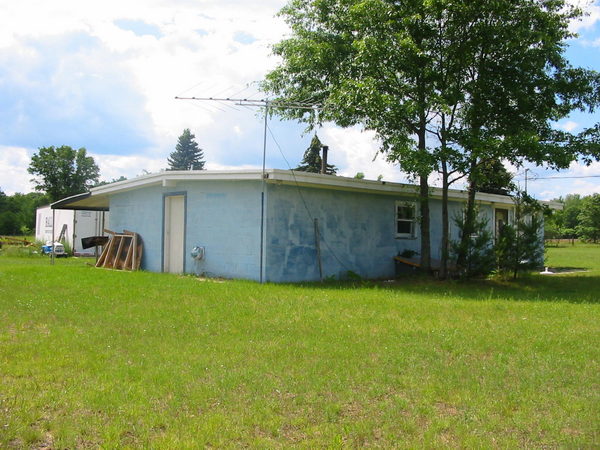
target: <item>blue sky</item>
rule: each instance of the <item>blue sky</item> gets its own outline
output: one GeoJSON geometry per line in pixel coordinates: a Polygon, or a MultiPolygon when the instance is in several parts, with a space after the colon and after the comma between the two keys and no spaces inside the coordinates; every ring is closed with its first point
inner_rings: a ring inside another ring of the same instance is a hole
{"type": "MultiPolygon", "coordinates": [[[[3,25],[0,32],[0,188],[8,194],[31,191],[30,175],[26,171],[32,154],[41,146],[62,145],[87,148],[100,166],[102,179],[134,176],[166,167],[166,159],[184,128],[190,128],[204,151],[208,169],[260,168],[262,155],[262,120],[257,111],[225,104],[174,100],[175,96],[258,97],[254,83],[276,64],[269,47],[285,35],[287,28],[275,15],[284,4],[284,0],[266,0],[257,3],[240,0],[167,0],[83,2],[77,0],[33,1],[25,2],[1,2],[0,9],[3,25]]],[[[355,128],[347,130],[327,125],[318,131],[322,141],[330,146],[330,161],[339,168],[341,175],[352,176],[359,171],[374,179],[380,174],[388,181],[406,181],[397,167],[376,156],[378,146],[371,133],[355,128]]],[[[547,199],[570,193],[589,194],[600,190],[600,164],[596,163],[589,167],[574,164],[570,169],[559,173],[529,166],[529,190],[540,198],[547,199]],[[588,178],[541,179],[550,176],[568,176],[588,178]]],[[[303,135],[304,125],[271,120],[266,166],[280,168],[297,165],[312,136],[303,135]]],[[[589,16],[572,26],[581,36],[571,41],[567,54],[573,64],[600,70],[600,4],[596,1],[584,5],[589,16]]],[[[577,114],[558,123],[558,127],[578,131],[600,120],[600,114],[591,115],[577,114]]],[[[517,173],[517,180],[524,179],[521,168],[517,173]]]]}

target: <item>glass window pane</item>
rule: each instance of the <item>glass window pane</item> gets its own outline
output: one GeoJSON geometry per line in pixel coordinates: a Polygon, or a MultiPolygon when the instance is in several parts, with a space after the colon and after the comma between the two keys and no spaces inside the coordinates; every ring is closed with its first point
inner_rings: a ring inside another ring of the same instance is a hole
{"type": "Polygon", "coordinates": [[[397,233],[400,234],[412,234],[412,221],[405,221],[399,220],[397,223],[397,233]]]}
{"type": "Polygon", "coordinates": [[[398,206],[397,210],[398,212],[398,219],[403,219],[412,220],[414,217],[414,208],[410,206],[398,206]]]}

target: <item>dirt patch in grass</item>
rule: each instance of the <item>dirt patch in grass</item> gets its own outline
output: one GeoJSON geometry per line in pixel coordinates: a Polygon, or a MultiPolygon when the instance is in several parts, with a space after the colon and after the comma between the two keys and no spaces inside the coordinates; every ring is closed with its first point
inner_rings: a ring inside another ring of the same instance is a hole
{"type": "Polygon", "coordinates": [[[435,406],[437,411],[440,416],[455,416],[459,414],[460,413],[459,409],[452,405],[443,402],[439,402],[435,404],[435,406]]]}

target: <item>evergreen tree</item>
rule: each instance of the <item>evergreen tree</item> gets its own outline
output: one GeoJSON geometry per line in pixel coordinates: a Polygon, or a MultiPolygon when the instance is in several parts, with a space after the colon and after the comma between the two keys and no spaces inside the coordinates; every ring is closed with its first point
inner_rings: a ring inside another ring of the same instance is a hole
{"type": "MultiPolygon", "coordinates": [[[[457,266],[459,276],[466,278],[470,278],[480,276],[485,276],[491,273],[495,267],[495,257],[492,233],[489,228],[489,221],[485,218],[479,217],[478,211],[475,209],[476,218],[470,232],[469,239],[459,239],[451,244],[451,251],[454,258],[460,253],[465,255],[464,259],[457,266]]],[[[466,210],[461,215],[454,218],[454,221],[459,230],[461,238],[465,230],[465,222],[466,210]]]]}
{"type": "Polygon", "coordinates": [[[544,248],[542,228],[541,207],[537,202],[526,194],[520,192],[514,197],[515,207],[514,224],[505,224],[501,229],[496,243],[495,250],[499,273],[504,276],[512,275],[513,280],[517,278],[518,273],[529,270],[542,268],[544,261],[544,248]]]}
{"type": "Polygon", "coordinates": [[[476,169],[475,173],[471,175],[471,179],[477,178],[478,192],[504,195],[508,195],[515,190],[515,186],[512,180],[513,178],[512,174],[507,171],[505,167],[499,159],[493,159],[481,163],[476,169]]]}
{"type": "Polygon", "coordinates": [[[169,167],[168,170],[204,170],[204,159],[203,151],[195,141],[195,135],[191,133],[190,129],[186,128],[178,139],[176,150],[169,155],[168,160],[169,167]]]}
{"type": "MultiPolygon", "coordinates": [[[[321,150],[323,145],[316,134],[315,134],[312,139],[309,147],[305,152],[302,160],[299,166],[293,170],[314,173],[320,173],[322,163],[321,150]]],[[[333,165],[327,164],[326,170],[326,174],[335,175],[337,170],[337,168],[333,165]]]]}

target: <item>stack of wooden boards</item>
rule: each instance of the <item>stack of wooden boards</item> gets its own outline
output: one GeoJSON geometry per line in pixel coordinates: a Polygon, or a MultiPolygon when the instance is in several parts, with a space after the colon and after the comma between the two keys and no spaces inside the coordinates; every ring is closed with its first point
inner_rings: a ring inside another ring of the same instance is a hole
{"type": "Polygon", "coordinates": [[[140,266],[141,262],[143,247],[141,238],[137,233],[125,230],[121,233],[116,233],[110,230],[103,230],[111,236],[104,248],[101,255],[96,264],[96,267],[100,267],[121,270],[138,270],[140,266]]]}
{"type": "Polygon", "coordinates": [[[15,246],[16,245],[28,247],[29,246],[33,246],[34,244],[35,243],[25,240],[7,236],[0,236],[0,248],[4,245],[11,245],[15,246]]]}

